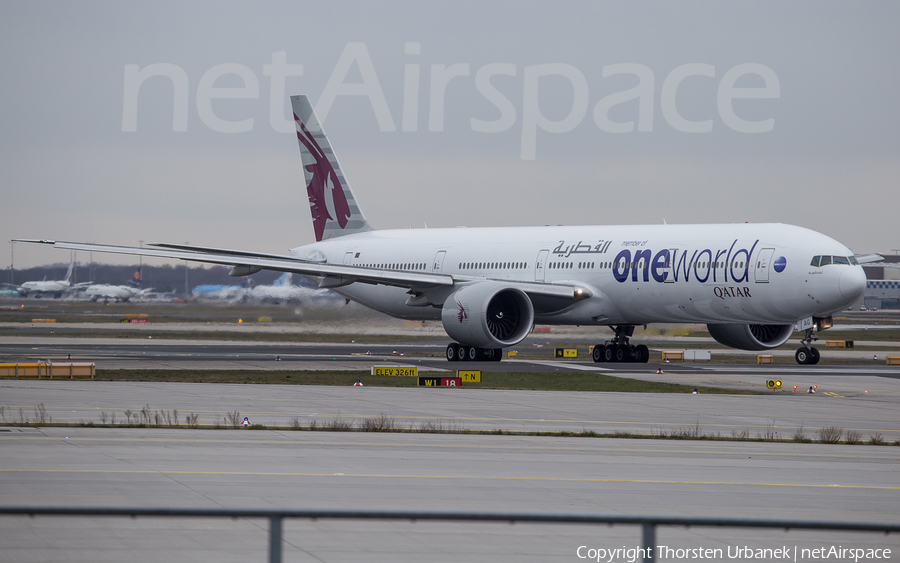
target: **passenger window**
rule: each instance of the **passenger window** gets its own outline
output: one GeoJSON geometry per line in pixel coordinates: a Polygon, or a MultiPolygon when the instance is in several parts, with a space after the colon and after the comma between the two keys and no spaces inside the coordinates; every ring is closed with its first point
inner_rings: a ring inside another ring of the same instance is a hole
{"type": "Polygon", "coordinates": [[[847,257],[839,256],[833,256],[834,264],[849,265],[849,261],[847,257]]]}
{"type": "Polygon", "coordinates": [[[822,258],[820,262],[820,266],[830,265],[832,262],[832,257],[830,256],[822,256],[822,258]]]}

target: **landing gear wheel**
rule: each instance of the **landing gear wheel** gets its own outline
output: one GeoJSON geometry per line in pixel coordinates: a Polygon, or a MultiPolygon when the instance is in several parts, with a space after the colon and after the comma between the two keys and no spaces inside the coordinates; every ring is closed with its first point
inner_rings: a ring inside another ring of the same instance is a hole
{"type": "Polygon", "coordinates": [[[600,363],[606,361],[604,354],[604,350],[605,346],[597,344],[593,347],[592,354],[592,358],[595,363],[600,363]]]}
{"type": "Polygon", "coordinates": [[[818,363],[820,358],[820,354],[818,350],[815,348],[810,348],[811,356],[810,361],[809,363],[814,365],[818,363]]]}
{"type": "Polygon", "coordinates": [[[480,360],[482,356],[480,349],[474,346],[469,346],[471,347],[467,347],[467,357],[468,361],[473,361],[480,360]]]}
{"type": "Polygon", "coordinates": [[[460,344],[457,349],[457,353],[458,355],[459,361],[468,361],[468,349],[470,348],[464,345],[460,344]]]}
{"type": "Polygon", "coordinates": [[[615,356],[614,361],[617,362],[623,362],[627,361],[628,353],[629,351],[627,346],[621,345],[616,345],[614,352],[615,356]]]}
{"type": "Polygon", "coordinates": [[[627,345],[626,348],[626,357],[625,361],[630,363],[639,361],[640,355],[635,345],[627,345]]]}
{"type": "Polygon", "coordinates": [[[498,362],[500,362],[502,358],[502,348],[498,348],[493,350],[494,352],[493,361],[498,362]]]}
{"type": "Polygon", "coordinates": [[[446,352],[446,356],[447,360],[452,362],[459,361],[460,357],[459,350],[459,345],[455,343],[450,343],[447,347],[446,352]]]}
{"type": "Polygon", "coordinates": [[[616,361],[615,358],[614,347],[609,345],[605,345],[602,347],[602,351],[604,362],[612,362],[616,361]]]}
{"type": "Polygon", "coordinates": [[[820,354],[818,350],[811,345],[819,338],[814,333],[812,328],[805,330],[805,337],[799,341],[804,347],[797,350],[795,354],[796,361],[800,364],[808,364],[812,365],[817,364],[820,358],[820,354]]]}
{"type": "Polygon", "coordinates": [[[638,357],[637,361],[641,363],[648,363],[649,359],[649,348],[645,345],[637,345],[636,349],[638,353],[638,357]]]}

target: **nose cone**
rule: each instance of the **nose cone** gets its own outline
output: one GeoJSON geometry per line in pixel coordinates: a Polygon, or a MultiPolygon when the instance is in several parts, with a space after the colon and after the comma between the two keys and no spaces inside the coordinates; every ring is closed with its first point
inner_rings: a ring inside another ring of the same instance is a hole
{"type": "Polygon", "coordinates": [[[846,269],[841,273],[839,280],[839,287],[843,296],[849,299],[853,300],[857,299],[863,295],[866,287],[866,277],[862,267],[857,267],[859,266],[846,269]]]}

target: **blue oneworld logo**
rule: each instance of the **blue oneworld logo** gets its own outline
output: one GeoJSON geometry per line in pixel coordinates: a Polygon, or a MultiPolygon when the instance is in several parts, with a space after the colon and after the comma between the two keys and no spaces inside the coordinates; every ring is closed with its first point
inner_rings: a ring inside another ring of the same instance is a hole
{"type": "Polygon", "coordinates": [[[692,275],[697,282],[704,283],[710,281],[714,283],[741,282],[749,281],[750,258],[759,241],[757,240],[748,248],[737,247],[737,238],[728,249],[713,249],[691,250],[664,249],[655,253],[649,249],[635,250],[623,249],[617,254],[613,267],[613,275],[618,282],[625,283],[630,277],[633,282],[643,281],[647,283],[652,275],[653,280],[660,283],[667,282],[690,281],[692,275]]]}
{"type": "Polygon", "coordinates": [[[786,265],[786,259],[784,256],[780,256],[774,262],[773,266],[776,272],[781,273],[785,269],[786,265]]]}

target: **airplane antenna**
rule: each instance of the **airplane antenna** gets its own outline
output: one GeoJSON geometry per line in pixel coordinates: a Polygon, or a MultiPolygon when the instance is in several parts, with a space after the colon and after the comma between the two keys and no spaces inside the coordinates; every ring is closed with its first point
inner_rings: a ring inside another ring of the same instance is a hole
{"type": "Polygon", "coordinates": [[[427,224],[428,223],[423,221],[423,223],[425,227],[425,229],[428,229],[427,224]]]}
{"type": "Polygon", "coordinates": [[[666,225],[667,225],[667,223],[664,217],[663,220],[663,224],[666,225]]]}

